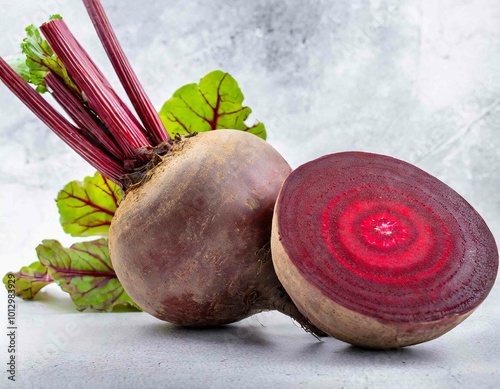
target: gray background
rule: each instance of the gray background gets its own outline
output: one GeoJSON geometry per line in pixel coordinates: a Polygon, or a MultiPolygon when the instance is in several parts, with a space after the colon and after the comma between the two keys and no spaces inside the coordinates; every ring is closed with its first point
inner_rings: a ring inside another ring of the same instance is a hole
{"type": "MultiPolygon", "coordinates": [[[[267,125],[269,140],[294,167],[323,154],[347,150],[361,150],[386,154],[412,162],[458,190],[482,215],[500,241],[500,4],[497,0],[345,1],[155,1],[103,1],[115,31],[152,100],[157,108],[180,86],[197,80],[213,69],[226,70],[237,79],[253,112],[250,122],[259,119],[267,125]]],[[[473,316],[452,332],[435,341],[399,351],[375,353],[359,350],[331,339],[320,344],[278,314],[263,314],[225,329],[194,332],[174,329],[144,314],[124,313],[109,315],[75,313],[68,298],[53,287],[40,296],[43,303],[19,303],[21,326],[19,358],[19,387],[86,387],[99,384],[103,387],[314,387],[494,387],[500,380],[499,285],[473,316]]],[[[79,179],[94,172],[0,85],[0,246],[2,251],[1,272],[16,270],[36,259],[34,248],[44,238],[60,239],[66,245],[73,241],[60,230],[54,196],[68,180],[79,179]]],[[[61,13],[74,33],[116,85],[112,71],[80,1],[44,0],[0,0],[0,56],[16,53],[26,25],[43,23],[49,14],[61,13]]],[[[0,377],[0,387],[7,385],[5,377],[0,377]]]]}

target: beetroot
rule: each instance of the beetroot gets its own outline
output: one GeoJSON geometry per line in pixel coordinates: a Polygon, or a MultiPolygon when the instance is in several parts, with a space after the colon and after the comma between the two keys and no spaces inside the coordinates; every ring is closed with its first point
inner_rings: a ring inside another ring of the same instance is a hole
{"type": "MultiPolygon", "coordinates": [[[[109,235],[110,255],[115,271],[125,290],[141,308],[161,319],[185,326],[210,326],[233,322],[264,310],[276,309],[294,318],[308,331],[320,334],[298,311],[277,278],[270,257],[270,239],[273,208],[282,183],[291,169],[277,151],[257,136],[240,131],[228,130],[196,134],[196,129],[183,128],[191,135],[171,139],[125,57],[98,0],[83,0],[105,49],[137,113],[137,118],[115,91],[58,14],[40,28],[47,41],[43,42],[38,31],[31,26],[27,47],[28,62],[36,67],[37,88],[49,90],[71,119],[72,123],[59,113],[0,57],[0,78],[36,115],[77,152],[105,176],[121,186],[126,195],[111,223],[109,235]]],[[[222,79],[216,88],[217,97],[207,93],[197,98],[205,102],[203,109],[187,108],[217,129],[217,122],[232,123],[241,128],[242,117],[249,109],[235,104],[243,97],[237,89],[222,93],[222,79]],[[225,114],[243,113],[233,121],[225,114]],[[221,114],[217,111],[224,103],[227,109],[221,114]]]]}
{"type": "Polygon", "coordinates": [[[390,348],[420,343],[442,335],[467,318],[485,298],[493,285],[498,268],[498,252],[493,236],[479,214],[458,194],[442,182],[410,164],[386,156],[357,152],[346,152],[326,156],[302,165],[289,176],[282,187],[276,206],[273,223],[272,242],[273,261],[280,280],[301,312],[320,329],[337,338],[355,345],[373,348],[390,348]]]}
{"type": "Polygon", "coordinates": [[[139,306],[156,317],[177,324],[191,326],[217,325],[232,322],[266,309],[293,310],[276,276],[268,253],[273,209],[281,184],[290,172],[288,164],[269,144],[257,137],[240,131],[225,130],[198,134],[168,156],[153,170],[147,182],[129,191],[119,207],[110,227],[109,242],[112,262],[119,279],[127,292],[139,306]]]}
{"type": "MultiPolygon", "coordinates": [[[[325,332],[353,344],[377,348],[411,345],[438,337],[465,319],[485,298],[493,284],[498,268],[498,253],[493,237],[482,219],[466,201],[440,181],[411,165],[388,157],[362,153],[338,153],[308,163],[290,174],[289,166],[273,148],[255,136],[241,131],[216,131],[171,139],[126,59],[98,0],[83,0],[100,38],[137,115],[132,113],[57,14],[40,28],[48,43],[34,29],[25,44],[32,69],[43,90],[48,90],[73,122],[61,115],[0,57],[0,79],[61,138],[105,176],[120,185],[126,194],[111,224],[109,240],[112,263],[125,291],[146,311],[163,320],[186,326],[210,326],[233,322],[263,310],[276,309],[296,319],[307,330],[317,334],[325,332]],[[269,254],[272,219],[272,259],[269,254]]],[[[214,129],[218,128],[216,110],[225,101],[219,81],[216,95],[202,94],[196,98],[206,103],[203,109],[185,108],[214,129]]],[[[245,109],[230,104],[226,114],[245,109]]],[[[186,133],[198,130],[183,127],[186,133]]],[[[174,115],[170,120],[183,123],[174,115]]]]}

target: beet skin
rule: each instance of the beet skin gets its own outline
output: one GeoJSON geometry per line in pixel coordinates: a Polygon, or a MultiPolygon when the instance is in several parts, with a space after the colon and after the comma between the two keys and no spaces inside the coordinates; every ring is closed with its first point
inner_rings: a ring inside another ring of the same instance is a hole
{"type": "Polygon", "coordinates": [[[277,309],[305,323],[277,279],[268,253],[274,204],[282,183],[290,172],[290,167],[277,151],[256,136],[239,131],[225,130],[203,133],[184,140],[184,144],[151,171],[151,178],[140,186],[130,190],[120,205],[111,225],[109,236],[110,253],[114,268],[125,290],[142,309],[159,318],[178,325],[195,326],[210,326],[233,322],[264,310],[277,309]]]}

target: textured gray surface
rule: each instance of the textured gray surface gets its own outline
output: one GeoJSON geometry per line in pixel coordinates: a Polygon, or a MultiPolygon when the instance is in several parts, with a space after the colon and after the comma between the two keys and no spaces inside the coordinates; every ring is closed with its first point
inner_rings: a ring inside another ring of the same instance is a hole
{"type": "MultiPolygon", "coordinates": [[[[497,0],[441,1],[319,1],[155,1],[103,1],[116,32],[157,108],[178,86],[195,81],[217,67],[229,72],[237,79],[256,118],[267,124],[270,142],[295,166],[321,155],[342,150],[361,150],[388,154],[416,164],[456,189],[482,214],[498,240],[500,232],[500,4],[497,0]]],[[[114,315],[77,314],[67,299],[53,289],[42,295],[43,304],[19,303],[20,326],[18,387],[215,387],[472,387],[493,387],[500,381],[499,290],[498,283],[487,301],[463,325],[436,341],[395,352],[376,353],[358,350],[330,339],[320,344],[278,314],[262,315],[226,329],[194,332],[174,329],[144,314],[123,313],[114,315]],[[66,341],[55,338],[67,331],[66,341]]],[[[56,238],[67,244],[72,241],[60,231],[53,197],[68,180],[82,178],[93,171],[32,116],[2,85],[0,92],[1,121],[0,126],[0,243],[2,250],[1,273],[36,260],[33,248],[44,238],[56,238]]],[[[44,0],[0,0],[0,56],[16,52],[26,24],[43,22],[49,14],[59,12],[96,61],[115,80],[80,1],[44,0]]],[[[8,384],[2,376],[0,387],[8,384]]]]}
{"type": "Polygon", "coordinates": [[[493,339],[498,330],[498,319],[494,322],[490,316],[495,313],[494,297],[469,319],[447,335],[428,343],[403,349],[386,351],[371,351],[354,348],[332,338],[320,342],[292,324],[290,319],[278,313],[261,314],[234,325],[209,330],[190,330],[173,327],[146,314],[133,313],[100,314],[75,312],[71,302],[51,290],[39,302],[21,305],[20,316],[21,320],[19,388],[41,388],[54,389],[99,387],[104,388],[309,388],[496,388],[500,377],[498,369],[498,339],[493,339]]]}

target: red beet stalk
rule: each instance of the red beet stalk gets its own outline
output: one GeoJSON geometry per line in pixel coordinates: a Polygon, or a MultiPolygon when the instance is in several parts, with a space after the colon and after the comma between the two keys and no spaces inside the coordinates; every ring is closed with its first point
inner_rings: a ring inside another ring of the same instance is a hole
{"type": "Polygon", "coordinates": [[[0,78],[15,95],[45,124],[80,155],[90,164],[106,176],[116,182],[120,182],[121,177],[126,173],[122,165],[103,151],[92,142],[76,127],[70,123],[58,112],[37,92],[0,57],[0,78]]]}
{"type": "Polygon", "coordinates": [[[60,79],[54,73],[50,72],[45,77],[46,85],[50,88],[52,96],[67,113],[79,128],[83,128],[87,130],[88,136],[94,139],[94,143],[100,147],[103,151],[109,153],[119,161],[126,160],[122,150],[112,137],[108,136],[107,131],[103,131],[102,124],[95,115],[92,114],[60,79]]]}
{"type": "Polygon", "coordinates": [[[125,175],[148,163],[150,156],[143,151],[163,143],[163,149],[168,151],[170,138],[153,106],[144,91],[119,44],[101,5],[98,0],[86,0],[85,5],[111,61],[144,126],[138,120],[113,89],[108,81],[70,31],[63,20],[55,19],[43,24],[40,28],[53,51],[64,66],[71,80],[82,94],[75,95],[74,84],[72,90],[59,75],[50,70],[45,77],[45,82],[55,99],[68,114],[75,124],[71,124],[63,118],[58,113],[3,61],[1,79],[35,114],[76,151],[93,165],[97,170],[117,183],[121,183],[125,175]]]}
{"type": "Polygon", "coordinates": [[[41,30],[53,50],[63,63],[71,77],[81,89],[90,108],[96,112],[109,129],[123,150],[128,159],[146,160],[145,155],[138,152],[140,148],[151,146],[145,131],[141,125],[125,104],[118,96],[102,73],[93,62],[71,33],[63,20],[56,19],[42,25],[41,30]]]}
{"type": "Polygon", "coordinates": [[[145,92],[123,51],[112,29],[109,21],[100,2],[95,0],[83,0],[85,5],[103,46],[122,84],[134,107],[139,117],[147,129],[153,145],[157,145],[170,139],[170,138],[164,126],[157,113],[145,92]]]}

